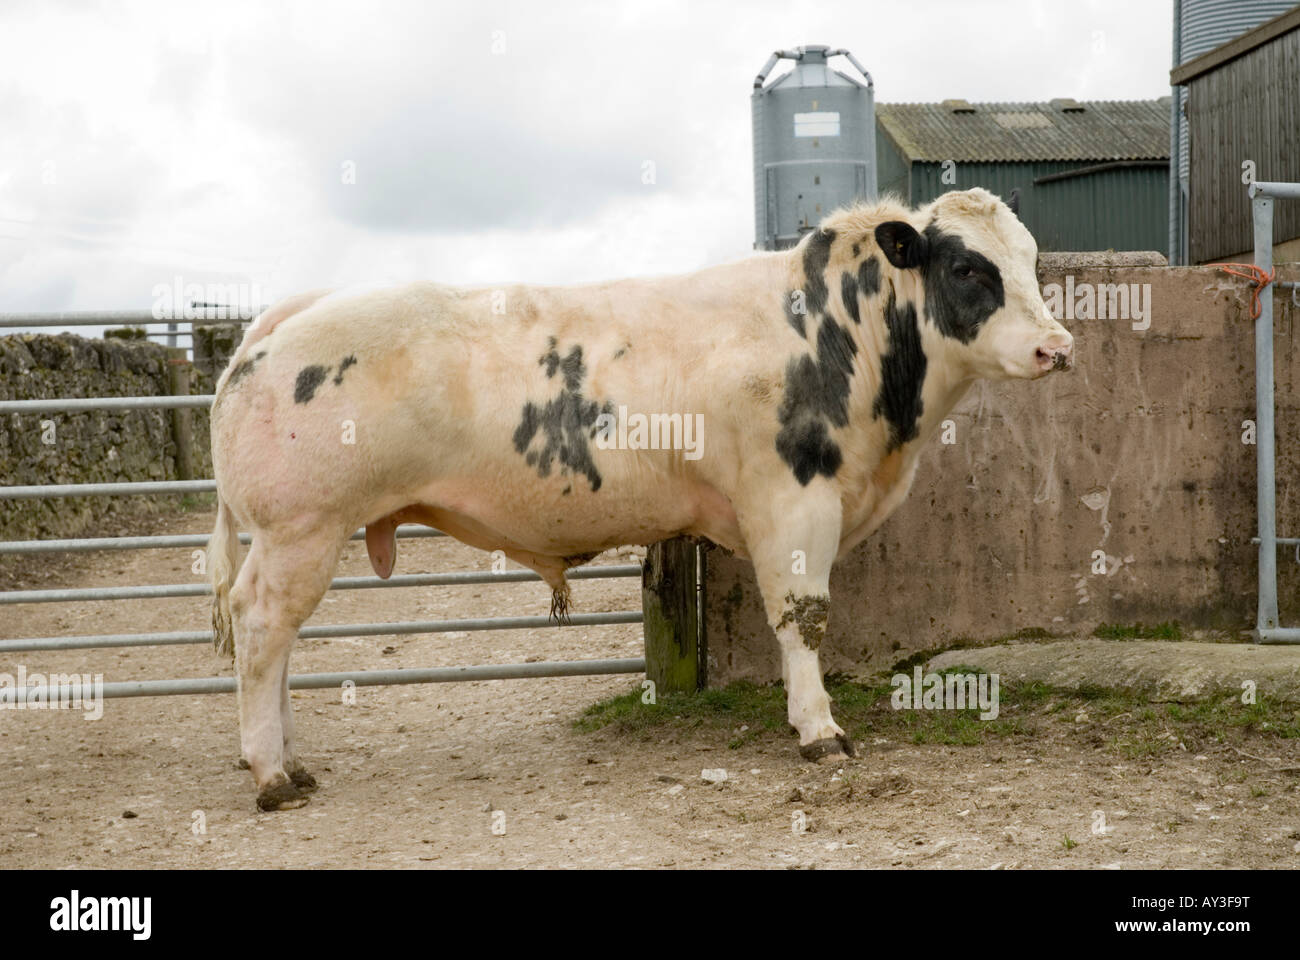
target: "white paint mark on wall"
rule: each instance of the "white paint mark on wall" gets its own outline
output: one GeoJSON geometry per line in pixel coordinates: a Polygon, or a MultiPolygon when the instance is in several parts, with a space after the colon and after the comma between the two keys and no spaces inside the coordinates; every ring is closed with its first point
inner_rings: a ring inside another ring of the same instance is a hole
{"type": "Polygon", "coordinates": [[[1103,534],[1099,546],[1104,545],[1111,533],[1111,525],[1108,520],[1108,512],[1111,493],[1108,487],[1096,487],[1080,497],[1081,502],[1091,510],[1095,512],[1101,512],[1100,520],[1103,530],[1103,534]]]}

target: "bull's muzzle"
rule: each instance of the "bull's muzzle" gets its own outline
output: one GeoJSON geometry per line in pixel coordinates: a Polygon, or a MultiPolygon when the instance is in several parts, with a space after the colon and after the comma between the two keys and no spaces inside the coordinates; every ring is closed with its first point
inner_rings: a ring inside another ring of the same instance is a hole
{"type": "Polygon", "coordinates": [[[1065,370],[1073,367],[1073,339],[1070,334],[1065,333],[1052,336],[1039,345],[1035,354],[1035,360],[1039,370],[1043,373],[1059,370],[1065,370]]]}

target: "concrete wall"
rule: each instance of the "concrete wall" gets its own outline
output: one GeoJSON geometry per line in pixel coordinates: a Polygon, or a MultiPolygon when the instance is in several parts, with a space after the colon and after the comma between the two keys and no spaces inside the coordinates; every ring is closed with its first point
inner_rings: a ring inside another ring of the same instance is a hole
{"type": "MultiPolygon", "coordinates": [[[[1180,621],[1185,625],[1233,630],[1253,626],[1256,597],[1255,446],[1242,444],[1242,421],[1254,418],[1253,335],[1248,285],[1209,268],[1098,266],[1096,258],[1075,254],[1051,262],[1044,256],[1040,283],[1132,283],[1151,284],[1151,328],[1136,332],[1128,320],[1064,320],[1076,338],[1077,369],[1036,383],[977,384],[954,413],[956,444],[929,442],[910,498],[878,532],[836,567],[831,583],[832,611],[821,660],[827,670],[854,673],[885,668],[908,654],[961,639],[992,640],[1029,627],[1064,633],[1090,631],[1099,623],[1180,621]],[[1093,573],[1096,550],[1105,552],[1105,573],[1093,573]]],[[[707,554],[709,682],[720,685],[743,677],[766,682],[780,677],[775,637],[766,624],[750,566],[713,547],[707,554]]],[[[1293,349],[1299,312],[1279,296],[1276,312],[1279,534],[1300,536],[1300,354],[1293,349]]],[[[1300,624],[1300,570],[1284,549],[1280,559],[1279,591],[1284,624],[1300,624]]],[[[1294,263],[1278,277],[1295,280],[1300,270],[1294,263]]]]}
{"type": "MultiPolygon", "coordinates": [[[[0,416],[0,485],[111,482],[177,479],[177,452],[169,410],[98,411],[0,416]],[[42,427],[42,421],[53,421],[53,431],[42,427]]],[[[20,334],[0,337],[0,399],[11,400],[107,396],[162,395],[170,393],[166,347],[141,340],[89,339],[67,334],[20,334]]],[[[111,518],[148,511],[171,500],[152,497],[85,497],[50,500],[0,500],[0,539],[53,538],[78,535],[111,518]]],[[[194,477],[212,476],[207,411],[192,412],[192,452],[194,477]]],[[[191,370],[190,393],[212,393],[213,379],[203,372],[191,370]]]]}

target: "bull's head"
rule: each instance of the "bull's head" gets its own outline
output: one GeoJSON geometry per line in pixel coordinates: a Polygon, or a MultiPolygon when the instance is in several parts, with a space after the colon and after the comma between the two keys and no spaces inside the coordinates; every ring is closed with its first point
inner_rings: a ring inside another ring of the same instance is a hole
{"type": "Polygon", "coordinates": [[[916,272],[925,316],[942,337],[947,355],[971,376],[990,379],[1034,378],[1072,366],[1073,337],[1052,317],[1041,296],[1036,274],[1037,245],[1028,230],[1006,205],[985,189],[947,192],[920,213],[929,219],[921,232],[900,219],[881,223],[875,229],[875,238],[887,260],[897,269],[916,272]]]}

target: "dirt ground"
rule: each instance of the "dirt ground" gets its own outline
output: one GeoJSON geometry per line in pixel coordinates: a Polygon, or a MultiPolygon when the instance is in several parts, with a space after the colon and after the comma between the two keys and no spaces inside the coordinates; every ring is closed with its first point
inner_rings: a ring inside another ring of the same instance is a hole
{"type": "MultiPolygon", "coordinates": [[[[239,762],[235,698],[225,695],[108,700],[97,723],[74,712],[0,710],[0,747],[9,787],[0,794],[0,859],[29,867],[977,867],[1300,867],[1300,743],[1275,739],[1125,760],[1066,724],[1050,736],[968,746],[927,745],[879,736],[860,742],[861,757],[838,766],[808,765],[785,734],[730,741],[726,730],[666,728],[649,736],[628,736],[611,727],[584,734],[572,725],[586,706],[635,688],[640,678],[620,676],[359,688],[351,706],[334,689],[294,693],[300,750],[321,788],[301,810],[259,814],[251,778],[239,762]],[[705,783],[703,769],[726,769],[725,782],[705,783]]],[[[640,656],[638,624],[520,631],[298,641],[293,672],[640,656]]],[[[311,623],[547,613],[550,594],[539,582],[507,585],[341,591],[328,596],[311,623]]],[[[0,637],[205,628],[207,598],[0,606],[0,637]]],[[[107,681],[230,674],[206,645],[0,655],[0,672],[97,672],[107,681]]],[[[34,561],[24,587],[186,582],[193,577],[188,549],[76,555],[34,561]]],[[[398,573],[486,569],[487,556],[446,539],[399,542],[398,573]]],[[[639,609],[639,580],[575,581],[575,612],[639,609]]],[[[155,522],[153,532],[209,532],[213,515],[202,510],[155,522]]],[[[362,543],[348,546],[339,576],[370,573],[362,543]]]]}

